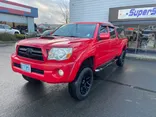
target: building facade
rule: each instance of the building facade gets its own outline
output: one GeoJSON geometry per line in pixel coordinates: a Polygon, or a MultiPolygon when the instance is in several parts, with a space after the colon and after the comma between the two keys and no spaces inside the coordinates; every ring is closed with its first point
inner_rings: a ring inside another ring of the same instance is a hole
{"type": "Polygon", "coordinates": [[[154,0],[150,0],[150,3],[149,0],[118,0],[87,0],[70,0],[70,22],[85,21],[109,21],[109,10],[110,8],[121,7],[130,6],[141,5],[152,4],[156,4],[156,1],[154,0]]]}
{"type": "Polygon", "coordinates": [[[34,18],[37,18],[38,16],[38,9],[33,7],[28,6],[21,4],[9,1],[4,0],[0,0],[0,23],[4,23],[10,25],[11,27],[26,26],[28,31],[29,32],[33,32],[35,31],[34,18]]]}
{"type": "Polygon", "coordinates": [[[112,0],[114,1],[108,0],[71,0],[70,3],[70,22],[80,22],[87,21],[85,22],[92,21],[99,21],[101,22],[108,21],[119,27],[123,27],[126,32],[126,36],[128,37],[129,41],[129,48],[135,50],[135,52],[139,50],[141,51],[143,50],[156,51],[156,1],[154,0],[143,0],[112,0]]]}

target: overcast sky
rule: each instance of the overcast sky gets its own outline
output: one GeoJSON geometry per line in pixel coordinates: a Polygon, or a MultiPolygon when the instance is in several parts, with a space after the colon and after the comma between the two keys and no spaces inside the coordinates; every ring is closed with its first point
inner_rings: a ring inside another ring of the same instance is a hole
{"type": "Polygon", "coordinates": [[[35,21],[37,23],[43,23],[56,24],[61,23],[63,19],[63,16],[62,18],[60,7],[57,5],[63,0],[9,0],[12,1],[19,3],[20,3],[34,7],[38,8],[39,16],[39,18],[36,18],[35,21]]]}

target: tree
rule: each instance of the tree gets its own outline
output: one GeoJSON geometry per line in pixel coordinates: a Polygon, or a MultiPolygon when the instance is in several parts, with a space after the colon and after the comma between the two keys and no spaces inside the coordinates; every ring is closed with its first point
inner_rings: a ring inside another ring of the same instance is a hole
{"type": "Polygon", "coordinates": [[[69,0],[59,0],[58,6],[59,6],[61,17],[62,15],[63,21],[60,22],[62,23],[66,23],[66,25],[69,21],[69,0]]]}

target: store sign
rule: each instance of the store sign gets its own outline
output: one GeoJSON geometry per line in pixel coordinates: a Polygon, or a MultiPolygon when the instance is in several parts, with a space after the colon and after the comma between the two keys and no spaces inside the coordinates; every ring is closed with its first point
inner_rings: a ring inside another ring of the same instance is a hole
{"type": "MultiPolygon", "coordinates": [[[[30,17],[38,17],[38,9],[36,8],[25,5],[10,1],[6,0],[0,0],[0,13],[6,14],[10,14],[23,16],[30,17]]],[[[1,19],[1,15],[0,17],[1,19]]]]}
{"type": "Polygon", "coordinates": [[[145,18],[156,18],[156,7],[148,7],[144,8],[137,8],[127,9],[123,9],[118,11],[118,19],[130,19],[145,18]]]}
{"type": "Polygon", "coordinates": [[[1,8],[5,9],[9,11],[10,10],[11,12],[11,10],[15,12],[15,11],[18,12],[24,12],[31,13],[31,9],[27,7],[17,5],[11,4],[0,2],[0,9],[3,9],[1,8]]]}

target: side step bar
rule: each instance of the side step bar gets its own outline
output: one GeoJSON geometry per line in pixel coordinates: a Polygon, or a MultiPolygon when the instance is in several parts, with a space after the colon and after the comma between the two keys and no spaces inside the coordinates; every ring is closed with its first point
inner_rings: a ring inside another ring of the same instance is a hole
{"type": "Polygon", "coordinates": [[[112,64],[117,61],[117,59],[113,59],[115,60],[112,60],[105,64],[99,67],[94,71],[96,72],[100,72],[101,71],[112,64]]]}

